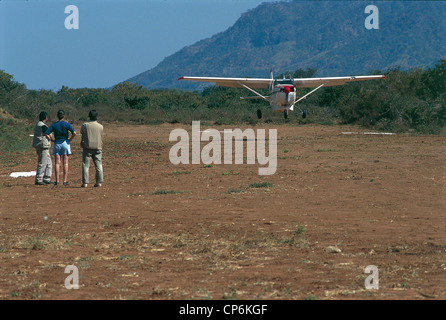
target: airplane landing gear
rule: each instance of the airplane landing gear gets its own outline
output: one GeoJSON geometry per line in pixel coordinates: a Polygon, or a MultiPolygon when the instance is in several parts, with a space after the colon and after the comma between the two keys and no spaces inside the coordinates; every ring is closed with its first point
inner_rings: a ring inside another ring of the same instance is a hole
{"type": "Polygon", "coordinates": [[[261,119],[262,117],[262,112],[259,108],[257,111],[257,115],[258,119],[261,119]]]}
{"type": "Polygon", "coordinates": [[[302,118],[305,119],[307,114],[307,112],[308,111],[304,110],[302,112],[302,118]]]}
{"type": "Polygon", "coordinates": [[[284,118],[287,119],[288,117],[288,109],[285,109],[284,112],[284,118]]]}

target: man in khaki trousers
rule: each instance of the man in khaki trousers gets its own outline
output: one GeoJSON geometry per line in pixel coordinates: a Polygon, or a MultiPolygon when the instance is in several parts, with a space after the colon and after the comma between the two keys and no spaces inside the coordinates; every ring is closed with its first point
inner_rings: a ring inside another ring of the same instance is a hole
{"type": "Polygon", "coordinates": [[[89,170],[91,159],[93,160],[95,167],[95,183],[94,187],[101,187],[104,179],[103,177],[102,154],[102,148],[103,144],[102,140],[103,132],[103,126],[97,122],[98,114],[97,110],[91,110],[88,115],[90,120],[82,125],[80,132],[82,136],[81,145],[83,149],[82,178],[82,187],[84,188],[88,186],[89,182],[89,170]]]}
{"type": "Polygon", "coordinates": [[[42,185],[51,184],[52,168],[52,162],[49,150],[51,146],[51,141],[47,140],[45,136],[45,132],[48,128],[46,123],[48,120],[48,116],[47,112],[43,111],[39,114],[39,121],[35,127],[33,141],[32,145],[36,150],[38,157],[38,162],[36,171],[35,184],[38,185],[42,185]]]}

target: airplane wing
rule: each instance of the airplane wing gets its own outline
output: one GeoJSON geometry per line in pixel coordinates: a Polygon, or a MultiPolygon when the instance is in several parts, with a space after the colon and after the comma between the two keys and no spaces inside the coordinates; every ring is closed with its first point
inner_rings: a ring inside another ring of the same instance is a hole
{"type": "Polygon", "coordinates": [[[183,76],[177,80],[184,80],[204,82],[209,82],[214,83],[218,86],[237,88],[246,88],[247,85],[250,88],[267,88],[275,80],[267,78],[238,78],[216,77],[195,77],[183,76]]]}
{"type": "MultiPolygon", "coordinates": [[[[252,88],[268,88],[274,80],[269,78],[240,78],[218,77],[197,77],[183,76],[177,80],[183,80],[214,83],[218,86],[238,88],[246,88],[245,86],[252,88]]],[[[320,86],[324,84],[325,87],[332,86],[343,85],[348,82],[360,81],[376,79],[385,79],[385,75],[368,75],[366,76],[355,76],[333,77],[311,78],[298,78],[294,79],[294,84],[296,88],[311,88],[320,86]]]]}
{"type": "Polygon", "coordinates": [[[323,85],[325,87],[332,86],[343,85],[348,82],[360,81],[376,79],[386,79],[385,75],[370,75],[368,76],[355,76],[335,77],[313,78],[300,78],[294,79],[294,84],[296,88],[308,88],[317,87],[323,85]]]}

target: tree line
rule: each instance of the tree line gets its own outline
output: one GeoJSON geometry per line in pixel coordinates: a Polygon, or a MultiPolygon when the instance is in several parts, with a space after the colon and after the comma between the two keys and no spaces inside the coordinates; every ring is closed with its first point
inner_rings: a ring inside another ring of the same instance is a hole
{"type": "MultiPolygon", "coordinates": [[[[3,150],[20,148],[22,139],[34,124],[40,111],[46,111],[54,118],[58,109],[64,109],[69,120],[74,122],[87,120],[88,110],[97,108],[104,122],[117,121],[141,124],[178,123],[189,123],[193,120],[207,121],[215,125],[248,123],[254,125],[260,122],[297,124],[316,123],[327,125],[342,124],[359,125],[377,130],[390,130],[396,132],[414,132],[424,134],[444,134],[446,121],[446,60],[439,60],[435,66],[424,69],[416,68],[408,70],[402,70],[397,67],[384,72],[376,70],[368,74],[385,74],[388,79],[345,84],[344,86],[322,88],[299,103],[298,107],[308,110],[308,118],[302,119],[299,112],[291,113],[286,121],[281,115],[268,112],[269,106],[264,100],[240,100],[240,96],[250,95],[246,90],[211,86],[199,91],[182,91],[175,89],[149,90],[137,84],[126,82],[119,83],[111,88],[85,88],[75,89],[64,86],[59,91],[45,90],[30,90],[23,84],[16,81],[13,76],[0,70],[0,142],[3,150]],[[264,118],[258,120],[255,113],[258,108],[263,109],[264,118]]],[[[293,77],[311,77],[316,75],[317,71],[310,68],[284,73],[293,77]]],[[[310,89],[299,89],[297,95],[303,96],[310,89]]],[[[268,94],[266,90],[261,94],[268,94]]]]}

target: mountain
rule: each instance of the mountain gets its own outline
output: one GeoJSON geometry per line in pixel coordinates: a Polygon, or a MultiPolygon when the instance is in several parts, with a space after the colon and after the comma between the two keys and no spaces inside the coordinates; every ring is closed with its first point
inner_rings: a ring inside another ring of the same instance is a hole
{"type": "Polygon", "coordinates": [[[278,74],[301,69],[313,68],[317,70],[317,76],[335,76],[367,74],[371,70],[385,70],[399,65],[402,69],[431,66],[441,59],[446,59],[446,1],[281,1],[264,3],[242,15],[233,26],[225,31],[186,47],[165,59],[154,68],[137,75],[126,81],[139,84],[150,89],[163,88],[198,89],[204,85],[185,81],[177,81],[178,77],[185,75],[196,76],[267,77],[271,68],[278,74]],[[368,25],[379,24],[379,29],[366,28],[366,19],[376,14],[379,19],[368,21],[368,25]],[[373,4],[378,10],[365,12],[366,6],[373,4]]]}

